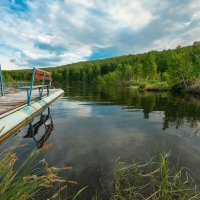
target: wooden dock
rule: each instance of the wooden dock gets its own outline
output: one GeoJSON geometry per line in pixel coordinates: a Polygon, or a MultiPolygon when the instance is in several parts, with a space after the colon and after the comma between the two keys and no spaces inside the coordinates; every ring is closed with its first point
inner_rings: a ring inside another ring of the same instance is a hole
{"type": "Polygon", "coordinates": [[[63,95],[64,91],[60,89],[50,89],[48,94],[48,96],[46,91],[44,91],[42,97],[38,97],[38,90],[32,90],[31,100],[30,104],[28,104],[27,99],[27,95],[26,91],[21,91],[11,94],[6,94],[6,96],[0,96],[0,143],[1,143],[15,134],[24,126],[28,124],[36,117],[43,112],[48,107],[58,98],[63,95]]]}
{"type": "Polygon", "coordinates": [[[64,91],[61,89],[51,89],[51,84],[52,80],[51,73],[40,69],[33,68],[32,73],[30,84],[28,86],[16,87],[15,91],[5,95],[3,78],[2,74],[1,65],[0,66],[0,94],[1,92],[0,101],[0,143],[4,141],[10,137],[18,131],[24,126],[28,124],[31,126],[31,121],[40,114],[48,107],[58,98],[63,95],[64,91]],[[41,85],[35,85],[33,81],[42,81],[41,85]]]}
{"type": "MultiPolygon", "coordinates": [[[[5,113],[20,107],[27,104],[27,92],[25,91],[18,91],[15,93],[8,94],[5,96],[0,96],[0,117],[1,119],[1,115],[5,113]]],[[[37,100],[38,98],[38,90],[33,90],[32,93],[31,101],[37,100]]],[[[50,89],[50,92],[53,93],[58,90],[54,89],[50,89]]],[[[45,95],[45,92],[44,93],[45,95]]]]}

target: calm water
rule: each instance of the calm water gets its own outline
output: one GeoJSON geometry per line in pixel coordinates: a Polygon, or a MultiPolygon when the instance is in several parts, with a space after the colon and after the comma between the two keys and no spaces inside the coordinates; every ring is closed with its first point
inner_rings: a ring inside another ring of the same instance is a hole
{"type": "MultiPolygon", "coordinates": [[[[111,171],[114,163],[119,157],[121,161],[131,162],[132,160],[143,161],[146,159],[148,154],[153,155],[165,144],[166,148],[172,150],[173,154],[172,162],[176,162],[177,155],[179,156],[181,165],[189,167],[198,175],[200,174],[200,102],[197,98],[179,97],[175,97],[168,93],[145,93],[126,88],[105,88],[90,86],[65,87],[65,95],[51,106],[51,111],[54,127],[52,133],[42,139],[48,139],[45,144],[52,143],[53,147],[48,150],[44,155],[49,164],[60,167],[67,166],[72,166],[72,171],[63,173],[63,176],[71,180],[78,181],[80,187],[85,186],[89,186],[83,199],[91,199],[95,194],[97,190],[102,197],[106,199],[106,191],[110,184],[111,171]]],[[[26,143],[29,145],[22,151],[27,152],[36,147],[36,141],[40,141],[46,127],[43,124],[35,136],[35,140],[32,138],[23,138],[28,129],[25,127],[15,136],[0,146],[1,150],[6,148],[16,142],[26,143]]],[[[39,121],[38,117],[34,122],[39,121]]]]}

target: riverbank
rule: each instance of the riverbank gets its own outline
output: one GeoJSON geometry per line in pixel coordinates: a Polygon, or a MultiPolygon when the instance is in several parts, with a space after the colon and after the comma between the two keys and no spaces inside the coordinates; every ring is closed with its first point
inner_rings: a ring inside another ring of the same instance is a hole
{"type": "Polygon", "coordinates": [[[140,82],[133,81],[129,83],[129,87],[134,88],[136,88],[140,90],[146,91],[150,91],[161,92],[170,91],[171,89],[171,88],[167,83],[167,82],[150,81],[146,82],[148,81],[140,82]]]}
{"type": "MultiPolygon", "coordinates": [[[[128,87],[144,91],[160,92],[164,92],[171,91],[172,93],[187,94],[185,93],[191,94],[195,94],[200,95],[200,83],[199,81],[186,83],[189,85],[184,85],[186,84],[182,82],[175,84],[177,85],[171,85],[169,84],[165,81],[126,81],[122,81],[114,84],[120,87],[128,87]]],[[[114,85],[111,83],[103,83],[105,84],[114,85]]]]}

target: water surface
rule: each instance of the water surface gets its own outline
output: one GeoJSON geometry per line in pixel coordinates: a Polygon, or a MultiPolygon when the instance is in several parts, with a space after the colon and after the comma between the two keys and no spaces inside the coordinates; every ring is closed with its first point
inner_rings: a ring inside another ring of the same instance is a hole
{"type": "MultiPolygon", "coordinates": [[[[72,166],[72,171],[61,174],[71,180],[77,181],[80,187],[85,186],[89,186],[83,199],[90,199],[95,195],[96,191],[104,198],[106,198],[108,189],[111,183],[109,182],[113,165],[119,157],[121,161],[131,162],[132,160],[143,161],[148,158],[148,155],[153,155],[165,146],[173,152],[172,161],[175,163],[179,155],[180,159],[180,165],[188,167],[194,171],[196,175],[200,174],[200,106],[198,105],[200,101],[196,98],[182,97],[176,97],[168,93],[149,93],[137,91],[129,88],[103,87],[78,85],[65,87],[65,95],[51,106],[51,113],[54,125],[53,130],[47,138],[46,144],[52,143],[53,147],[48,150],[44,155],[49,164],[60,167],[67,166],[72,166]]],[[[35,136],[35,140],[32,138],[23,138],[29,128],[25,127],[15,136],[1,145],[1,150],[17,142],[26,143],[29,145],[22,151],[27,152],[37,147],[36,141],[41,138],[45,130],[44,124],[35,136]]],[[[34,123],[38,121],[38,117],[34,123]]]]}

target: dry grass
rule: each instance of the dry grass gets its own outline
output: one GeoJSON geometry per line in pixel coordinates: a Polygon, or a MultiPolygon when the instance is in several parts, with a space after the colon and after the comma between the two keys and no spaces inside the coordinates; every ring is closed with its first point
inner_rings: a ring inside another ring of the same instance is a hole
{"type": "MultiPolygon", "coordinates": [[[[62,185],[54,194],[48,193],[52,195],[47,199],[58,199],[62,191],[66,191],[68,184],[76,184],[76,182],[71,181],[63,179],[57,173],[62,170],[67,170],[71,169],[70,167],[58,168],[53,167],[49,167],[47,163],[43,158],[39,163],[36,161],[41,151],[47,150],[51,145],[47,145],[42,148],[31,152],[15,171],[15,165],[18,159],[18,158],[14,152],[15,148],[22,148],[22,146],[18,146],[12,147],[5,151],[0,154],[0,200],[22,200],[33,199],[37,196],[40,200],[40,196],[44,196],[43,195],[44,190],[52,189],[56,183],[57,184],[62,185]],[[38,163],[39,166],[35,166],[35,163],[38,163]]],[[[72,197],[70,199],[73,199],[73,200],[77,198],[84,188],[72,197]]],[[[66,195],[64,199],[69,199],[68,197],[66,195]]]]}
{"type": "Polygon", "coordinates": [[[188,91],[191,92],[189,93],[200,94],[200,81],[197,81],[197,82],[193,84],[190,86],[189,85],[188,91]]]}

